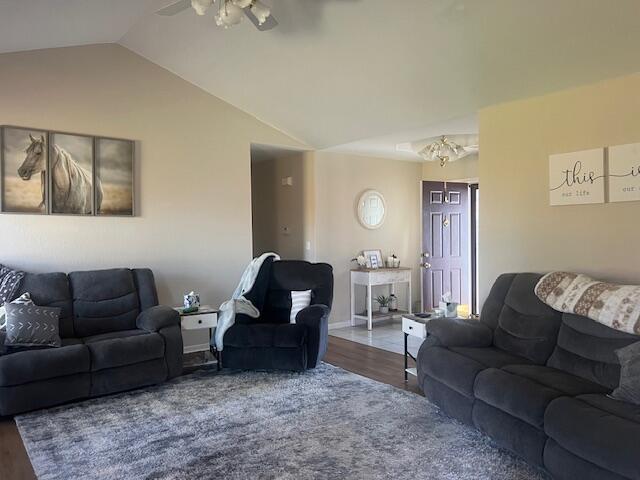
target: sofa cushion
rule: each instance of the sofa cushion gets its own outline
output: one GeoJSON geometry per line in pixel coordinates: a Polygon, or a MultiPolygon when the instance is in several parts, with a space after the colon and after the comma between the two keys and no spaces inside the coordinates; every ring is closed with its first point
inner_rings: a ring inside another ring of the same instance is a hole
{"type": "Polygon", "coordinates": [[[160,334],[133,329],[135,330],[112,332],[84,338],[84,342],[91,355],[91,371],[97,371],[105,369],[135,364],[163,357],[165,347],[163,338],[160,334]]]}
{"type": "Polygon", "coordinates": [[[556,398],[568,395],[573,396],[585,393],[606,393],[606,388],[583,379],[549,367],[534,365],[509,365],[500,369],[488,369],[481,372],[477,376],[474,388],[475,397],[492,406],[520,419],[537,428],[542,430],[544,419],[544,413],[549,403],[556,398]]]}
{"type": "Polygon", "coordinates": [[[448,347],[435,346],[421,349],[419,360],[420,364],[420,370],[441,383],[472,400],[474,396],[473,390],[476,377],[481,371],[491,367],[498,368],[509,364],[530,363],[527,359],[515,356],[494,347],[475,348],[471,347],[448,347]]]}
{"type": "Polygon", "coordinates": [[[27,273],[22,282],[18,294],[29,293],[32,301],[37,305],[48,307],[57,307],[61,309],[59,320],[59,332],[61,338],[76,336],[73,327],[72,298],[68,278],[66,274],[62,273],[41,273],[39,274],[27,273]]]}
{"type": "Polygon", "coordinates": [[[639,340],[637,336],[615,330],[605,326],[585,317],[569,314],[564,314],[555,350],[547,363],[547,365],[600,384],[612,390],[618,386],[620,375],[620,365],[615,351],[639,340]]]}
{"type": "Polygon", "coordinates": [[[250,347],[298,348],[305,343],[307,336],[307,326],[299,324],[287,324],[266,324],[240,325],[236,324],[227,330],[224,337],[224,346],[239,347],[243,348],[250,347]]]}
{"type": "Polygon", "coordinates": [[[25,350],[0,356],[0,386],[11,386],[79,373],[90,372],[90,358],[88,348],[80,343],[56,348],[34,349],[25,350]]]}
{"type": "Polygon", "coordinates": [[[483,322],[495,325],[494,338],[493,344],[503,350],[528,359],[535,363],[544,364],[551,354],[555,346],[557,335],[561,320],[561,314],[543,303],[535,295],[534,288],[542,275],[532,273],[504,274],[497,281],[489,296],[492,297],[487,309],[483,309],[481,318],[483,322]],[[485,315],[495,317],[482,319],[485,315]]]}
{"type": "Polygon", "coordinates": [[[545,414],[545,432],[562,447],[573,454],[598,466],[628,478],[638,480],[640,475],[640,406],[615,400],[601,394],[591,394],[574,397],[564,397],[554,400],[549,406],[545,414]]]}
{"type": "Polygon", "coordinates": [[[619,387],[611,393],[611,397],[618,400],[634,403],[640,406],[640,341],[616,351],[619,360],[621,365],[621,373],[619,387]]]}
{"type": "Polygon", "coordinates": [[[136,317],[140,312],[138,295],[132,272],[126,269],[104,270],[69,273],[69,277],[73,299],[74,327],[76,336],[86,337],[114,331],[136,329],[136,317]]]}

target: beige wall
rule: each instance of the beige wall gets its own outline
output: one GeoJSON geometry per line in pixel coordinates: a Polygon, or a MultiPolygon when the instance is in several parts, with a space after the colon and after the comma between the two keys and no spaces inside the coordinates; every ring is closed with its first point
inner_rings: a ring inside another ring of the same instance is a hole
{"type": "MultiPolygon", "coordinates": [[[[333,265],[335,278],[334,301],[331,323],[348,322],[350,313],[349,286],[349,270],[354,266],[349,260],[365,249],[382,249],[383,258],[395,252],[401,260],[402,264],[413,268],[413,300],[420,301],[419,267],[420,235],[420,182],[422,167],[421,163],[324,152],[315,152],[316,187],[317,249],[317,259],[333,265]],[[356,203],[359,196],[365,189],[377,189],[384,195],[387,207],[387,215],[383,226],[376,230],[367,230],[360,225],[356,216],[356,203]]],[[[360,301],[358,308],[363,308],[364,304],[360,301]]]]}
{"type": "Polygon", "coordinates": [[[300,259],[313,260],[315,247],[314,188],[314,161],[313,154],[309,152],[287,152],[279,151],[268,157],[260,156],[258,160],[252,161],[252,178],[253,250],[254,256],[271,251],[276,252],[284,259],[300,259]],[[292,178],[292,185],[282,185],[282,178],[292,178]]]}
{"type": "Polygon", "coordinates": [[[493,281],[500,272],[565,270],[588,273],[598,278],[622,282],[640,283],[640,256],[637,250],[640,228],[638,218],[639,202],[549,207],[548,182],[548,156],[553,153],[568,152],[620,144],[640,142],[640,75],[633,75],[549,95],[487,108],[480,112],[481,159],[479,163],[480,185],[480,215],[479,250],[481,299],[485,298],[493,281]]]}
{"type": "Polygon", "coordinates": [[[200,292],[203,301],[216,305],[230,295],[252,254],[250,186],[250,143],[300,146],[292,139],[118,45],[89,46],[0,55],[0,123],[73,132],[135,139],[137,149],[139,216],[132,218],[109,218],[0,214],[0,262],[31,271],[75,270],[124,266],[149,266],[155,271],[161,302],[180,304],[183,293],[192,289],[200,292]]]}
{"type": "Polygon", "coordinates": [[[442,181],[465,180],[473,180],[478,179],[478,154],[473,154],[454,162],[448,163],[442,168],[438,162],[424,162],[422,166],[422,179],[428,181],[442,181]]]}

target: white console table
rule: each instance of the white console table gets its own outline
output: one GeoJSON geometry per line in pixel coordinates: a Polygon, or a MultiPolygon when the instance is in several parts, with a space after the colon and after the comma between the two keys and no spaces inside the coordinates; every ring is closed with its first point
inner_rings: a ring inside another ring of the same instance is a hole
{"type": "Polygon", "coordinates": [[[355,326],[357,320],[366,320],[367,324],[368,330],[372,330],[373,320],[393,318],[393,317],[412,312],[411,273],[411,268],[402,267],[400,268],[358,269],[351,270],[350,275],[351,326],[355,326]],[[394,294],[396,284],[405,283],[408,285],[408,292],[406,310],[401,310],[391,311],[387,314],[373,311],[372,287],[379,285],[390,285],[390,293],[394,294]],[[366,315],[360,314],[356,314],[356,285],[361,285],[366,287],[367,296],[366,301],[366,315]]]}

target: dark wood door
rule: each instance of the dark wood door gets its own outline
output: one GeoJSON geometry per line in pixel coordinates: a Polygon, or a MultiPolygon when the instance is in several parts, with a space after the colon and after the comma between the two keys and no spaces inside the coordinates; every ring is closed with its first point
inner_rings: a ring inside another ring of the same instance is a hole
{"type": "Polygon", "coordinates": [[[421,262],[423,297],[423,309],[428,310],[437,307],[443,293],[450,292],[453,301],[468,305],[470,301],[470,264],[469,211],[469,185],[464,183],[425,182],[423,184],[423,203],[422,207],[423,223],[423,248],[421,262]]]}

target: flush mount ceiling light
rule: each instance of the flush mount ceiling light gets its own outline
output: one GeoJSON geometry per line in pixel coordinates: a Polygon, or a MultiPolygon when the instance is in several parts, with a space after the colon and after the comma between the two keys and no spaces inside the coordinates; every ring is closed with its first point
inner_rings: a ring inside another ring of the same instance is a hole
{"type": "Polygon", "coordinates": [[[270,8],[259,0],[180,0],[157,11],[157,14],[165,16],[172,16],[191,8],[199,15],[206,15],[209,10],[217,1],[218,5],[217,11],[214,17],[216,25],[228,28],[241,22],[243,16],[247,16],[260,32],[274,28],[278,24],[271,14],[270,8]]]}
{"type": "Polygon", "coordinates": [[[412,152],[429,161],[439,161],[443,168],[447,163],[455,161],[473,153],[478,153],[478,135],[442,135],[440,136],[431,138],[415,142],[399,144],[395,146],[397,151],[412,152]]]}

